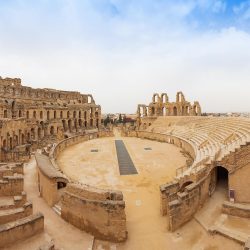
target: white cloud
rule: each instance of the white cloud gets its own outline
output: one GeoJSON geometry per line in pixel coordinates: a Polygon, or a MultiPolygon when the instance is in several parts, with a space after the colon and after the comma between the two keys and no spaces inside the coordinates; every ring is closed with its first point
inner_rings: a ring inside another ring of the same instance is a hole
{"type": "MultiPolygon", "coordinates": [[[[181,10],[169,9],[160,12],[161,5],[156,5],[150,14],[150,6],[145,6],[138,12],[129,5],[124,6],[124,1],[113,0],[112,2],[121,13],[117,16],[108,16],[98,11],[87,0],[81,8],[70,0],[60,8],[48,9],[46,4],[38,7],[21,5],[1,14],[0,29],[0,75],[5,76],[22,77],[25,84],[35,87],[47,87],[80,91],[84,93],[93,93],[97,103],[101,104],[104,112],[135,112],[137,103],[148,103],[151,99],[152,92],[169,92],[170,99],[174,100],[177,91],[182,90],[189,101],[200,100],[204,111],[250,111],[248,96],[250,89],[249,77],[250,67],[250,35],[233,27],[217,31],[210,31],[196,32],[190,28],[184,17],[189,14],[197,3],[190,1],[181,10]],[[42,16],[45,24],[39,21],[42,16]],[[9,19],[10,15],[14,17],[9,19]]],[[[179,6],[185,2],[179,1],[179,6]]]]}

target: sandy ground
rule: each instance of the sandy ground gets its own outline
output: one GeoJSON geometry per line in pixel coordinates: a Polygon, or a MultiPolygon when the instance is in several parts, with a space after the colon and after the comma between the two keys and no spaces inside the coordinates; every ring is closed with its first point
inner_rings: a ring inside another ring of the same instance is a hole
{"type": "MultiPolygon", "coordinates": [[[[129,234],[128,240],[124,244],[116,245],[116,248],[122,250],[135,250],[140,249],[144,250],[175,249],[213,250],[218,249],[242,249],[239,245],[220,236],[210,236],[206,232],[194,219],[175,233],[170,233],[167,229],[167,218],[160,215],[160,208],[159,185],[173,179],[176,168],[185,164],[186,159],[181,153],[179,148],[169,144],[135,138],[103,138],[82,143],[71,147],[65,150],[60,156],[58,160],[59,165],[65,174],[73,180],[103,188],[108,188],[117,189],[123,191],[124,197],[126,204],[127,227],[129,234]],[[114,141],[116,139],[122,139],[124,142],[138,172],[138,175],[120,176],[119,171],[114,141]],[[150,147],[153,149],[145,152],[144,147],[150,147]],[[99,152],[91,152],[92,149],[97,149],[99,152]]],[[[109,245],[109,247],[100,244],[96,249],[115,249],[109,245]]]]}

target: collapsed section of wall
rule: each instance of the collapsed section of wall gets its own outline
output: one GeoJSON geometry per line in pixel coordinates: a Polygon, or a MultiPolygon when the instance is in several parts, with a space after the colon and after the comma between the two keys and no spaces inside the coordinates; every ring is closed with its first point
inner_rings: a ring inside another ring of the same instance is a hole
{"type": "Polygon", "coordinates": [[[62,196],[62,200],[61,217],[73,225],[89,233],[93,234],[96,238],[116,242],[121,242],[127,239],[126,219],[125,210],[125,204],[122,193],[119,191],[113,191],[99,189],[85,185],[77,184],[68,184],[62,196]]]}

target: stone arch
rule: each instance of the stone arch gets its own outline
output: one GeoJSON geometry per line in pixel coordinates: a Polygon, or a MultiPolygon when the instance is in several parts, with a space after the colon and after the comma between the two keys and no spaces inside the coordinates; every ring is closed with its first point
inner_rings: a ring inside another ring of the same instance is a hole
{"type": "Polygon", "coordinates": [[[209,193],[209,195],[211,195],[217,190],[220,192],[224,192],[227,197],[228,197],[229,181],[229,172],[227,168],[223,166],[219,165],[213,168],[210,173],[209,193]]]}
{"type": "Polygon", "coordinates": [[[185,102],[185,97],[183,93],[181,92],[177,92],[176,97],[176,102],[185,102]]]}
{"type": "Polygon", "coordinates": [[[38,127],[37,133],[38,135],[38,139],[41,139],[42,137],[42,131],[41,127],[38,127]]]}
{"type": "Polygon", "coordinates": [[[63,127],[64,131],[67,131],[67,125],[65,120],[62,120],[63,127]]]}
{"type": "Polygon", "coordinates": [[[68,121],[68,128],[71,133],[72,130],[72,120],[70,118],[68,121]]]}
{"type": "Polygon", "coordinates": [[[167,116],[168,115],[168,111],[167,107],[164,106],[162,109],[162,114],[163,116],[167,116]]]}
{"type": "Polygon", "coordinates": [[[154,115],[155,115],[155,107],[152,107],[151,110],[151,114],[154,115]]]}
{"type": "Polygon", "coordinates": [[[55,134],[55,130],[54,126],[51,126],[50,129],[50,135],[54,135],[55,134]]]}
{"type": "Polygon", "coordinates": [[[178,115],[178,110],[176,106],[174,106],[173,109],[173,115],[176,116],[178,115]]]}
{"type": "Polygon", "coordinates": [[[160,101],[160,99],[159,94],[155,93],[154,95],[153,93],[152,102],[155,103],[156,103],[160,101]]]}
{"type": "Polygon", "coordinates": [[[162,93],[161,95],[161,99],[162,103],[166,104],[167,102],[168,104],[169,98],[168,100],[168,95],[166,93],[162,93]]]}
{"type": "Polygon", "coordinates": [[[4,110],[4,118],[8,118],[8,114],[7,110],[4,110]]]}
{"type": "Polygon", "coordinates": [[[184,192],[185,188],[189,185],[193,183],[193,181],[187,181],[182,184],[180,189],[179,192],[184,192]]]}

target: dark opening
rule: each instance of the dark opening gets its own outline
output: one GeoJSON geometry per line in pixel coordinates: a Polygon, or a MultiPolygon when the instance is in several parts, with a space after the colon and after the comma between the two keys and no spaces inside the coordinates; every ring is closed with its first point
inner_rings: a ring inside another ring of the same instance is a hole
{"type": "Polygon", "coordinates": [[[227,169],[224,168],[220,166],[218,166],[217,169],[217,186],[225,187],[228,188],[228,173],[227,169]]]}
{"type": "Polygon", "coordinates": [[[188,181],[184,183],[183,184],[180,189],[180,192],[183,192],[185,188],[186,187],[194,182],[190,181],[188,181]]]}
{"type": "Polygon", "coordinates": [[[58,190],[62,188],[66,187],[66,183],[62,182],[57,182],[57,188],[58,190]]]}

